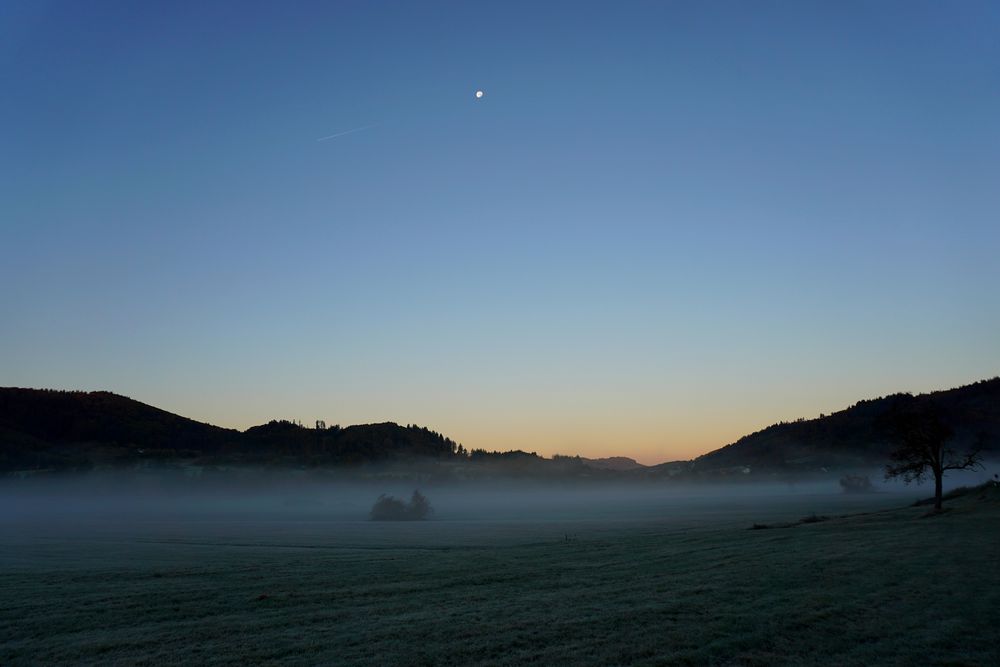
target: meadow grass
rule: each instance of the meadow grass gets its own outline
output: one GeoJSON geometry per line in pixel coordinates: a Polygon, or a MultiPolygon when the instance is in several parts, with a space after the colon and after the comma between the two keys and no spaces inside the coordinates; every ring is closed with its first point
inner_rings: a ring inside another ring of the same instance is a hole
{"type": "Polygon", "coordinates": [[[62,526],[7,522],[0,533],[0,663],[5,665],[78,664],[178,665],[182,664],[539,665],[713,664],[726,665],[1000,665],[1000,499],[995,491],[956,498],[943,515],[928,517],[923,507],[886,508],[886,499],[852,500],[850,516],[841,516],[842,499],[812,500],[808,511],[786,505],[746,502],[642,520],[434,521],[402,524],[332,521],[81,521],[62,526]],[[778,528],[750,531],[755,519],[778,528]],[[795,521],[818,513],[830,517],[822,521],[795,521]]]}

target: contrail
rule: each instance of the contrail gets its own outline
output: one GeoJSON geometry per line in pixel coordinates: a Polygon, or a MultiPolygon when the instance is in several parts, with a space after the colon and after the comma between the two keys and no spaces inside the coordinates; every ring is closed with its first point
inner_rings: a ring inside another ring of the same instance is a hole
{"type": "Polygon", "coordinates": [[[317,142],[324,141],[335,138],[369,129],[377,126],[379,124],[371,124],[351,129],[316,139],[317,142]]]}

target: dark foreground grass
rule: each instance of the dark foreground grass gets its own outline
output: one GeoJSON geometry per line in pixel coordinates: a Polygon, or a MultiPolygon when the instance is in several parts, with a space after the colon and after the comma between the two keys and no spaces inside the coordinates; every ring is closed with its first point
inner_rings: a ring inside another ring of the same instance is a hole
{"type": "Polygon", "coordinates": [[[459,539],[461,525],[379,526],[400,534],[372,533],[371,525],[339,525],[337,538],[322,537],[332,526],[304,525],[301,531],[271,536],[250,526],[224,533],[205,526],[178,531],[122,530],[97,537],[82,528],[77,537],[9,534],[0,547],[0,663],[5,665],[78,664],[214,664],[521,665],[709,664],[732,665],[1000,665],[1000,503],[995,492],[964,495],[943,515],[926,518],[923,508],[905,508],[757,532],[718,518],[702,525],[641,523],[608,529],[581,523],[570,541],[563,527],[469,526],[475,537],[459,539]]]}

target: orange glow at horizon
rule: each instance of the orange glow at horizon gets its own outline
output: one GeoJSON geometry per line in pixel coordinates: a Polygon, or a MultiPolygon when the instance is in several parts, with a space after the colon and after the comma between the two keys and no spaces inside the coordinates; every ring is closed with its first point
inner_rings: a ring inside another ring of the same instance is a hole
{"type": "Polygon", "coordinates": [[[508,394],[424,392],[397,386],[396,391],[327,393],[310,387],[295,393],[231,387],[200,400],[187,394],[132,391],[121,392],[146,403],[199,421],[241,430],[275,419],[296,419],[309,426],[317,419],[342,426],[390,421],[425,426],[471,449],[533,451],[548,458],[556,454],[592,458],[623,456],[647,465],[694,458],[734,442],[743,437],[778,422],[814,418],[850,407],[858,401],[904,391],[916,393],[957,387],[983,378],[957,375],[951,378],[919,377],[908,382],[885,380],[869,382],[856,377],[856,386],[815,383],[806,392],[800,385],[754,382],[717,388],[699,388],[688,382],[684,391],[661,391],[643,386],[630,393],[562,392],[508,394]]]}

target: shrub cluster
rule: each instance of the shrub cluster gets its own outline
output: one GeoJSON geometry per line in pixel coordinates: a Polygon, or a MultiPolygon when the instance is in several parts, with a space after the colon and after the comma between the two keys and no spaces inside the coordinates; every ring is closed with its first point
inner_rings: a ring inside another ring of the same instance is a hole
{"type": "Polygon", "coordinates": [[[370,519],[377,521],[398,521],[421,520],[426,518],[434,511],[426,497],[415,489],[408,504],[392,496],[384,494],[380,495],[373,506],[370,513],[370,519]]]}

